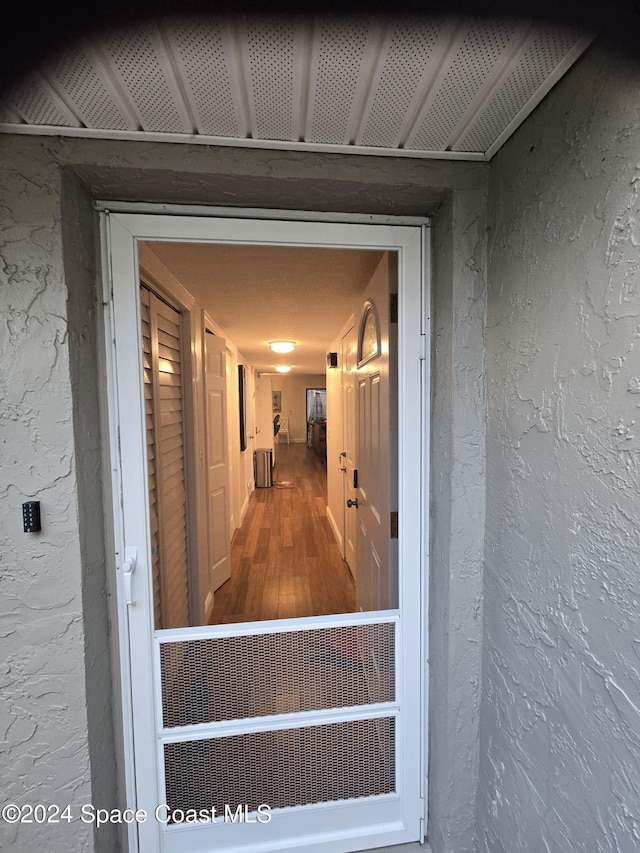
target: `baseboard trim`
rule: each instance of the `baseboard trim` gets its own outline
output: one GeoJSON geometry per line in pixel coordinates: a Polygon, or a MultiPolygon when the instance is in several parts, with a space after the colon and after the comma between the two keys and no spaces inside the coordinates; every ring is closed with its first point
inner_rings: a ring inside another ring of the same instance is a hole
{"type": "Polygon", "coordinates": [[[239,529],[242,525],[248,508],[249,502],[249,496],[247,496],[241,508],[240,515],[240,523],[236,529],[239,529]]]}
{"type": "Polygon", "coordinates": [[[207,594],[205,601],[205,615],[206,623],[210,624],[213,616],[214,602],[214,595],[209,591],[207,594]]]}
{"type": "Polygon", "coordinates": [[[343,539],[342,535],[339,529],[328,505],[327,504],[326,511],[326,515],[335,537],[340,550],[344,559],[343,539]]]}

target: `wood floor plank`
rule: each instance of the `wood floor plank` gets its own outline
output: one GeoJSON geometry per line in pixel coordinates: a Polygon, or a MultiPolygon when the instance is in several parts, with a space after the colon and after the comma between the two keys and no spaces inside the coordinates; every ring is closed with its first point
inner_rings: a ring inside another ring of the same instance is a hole
{"type": "Polygon", "coordinates": [[[255,490],[251,496],[243,524],[235,533],[231,549],[232,563],[231,578],[215,592],[212,624],[355,612],[355,583],[342,557],[326,515],[326,463],[313,451],[300,444],[278,447],[273,487],[255,490]],[[291,487],[277,483],[293,483],[291,487]]]}
{"type": "Polygon", "coordinates": [[[258,563],[266,563],[269,558],[269,547],[271,535],[271,529],[267,526],[262,526],[259,531],[253,556],[253,560],[258,563]]]}
{"type": "Polygon", "coordinates": [[[259,619],[272,619],[279,618],[279,601],[280,597],[281,567],[274,563],[267,565],[265,573],[260,614],[259,619]]]}

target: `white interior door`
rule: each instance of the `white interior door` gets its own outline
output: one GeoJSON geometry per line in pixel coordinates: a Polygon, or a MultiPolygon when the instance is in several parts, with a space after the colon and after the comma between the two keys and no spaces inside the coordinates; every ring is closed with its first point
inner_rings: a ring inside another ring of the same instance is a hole
{"type": "MultiPolygon", "coordinates": [[[[353,507],[357,497],[355,488],[356,454],[356,364],[357,331],[353,325],[342,339],[343,403],[344,456],[345,500],[345,559],[356,582],[356,591],[359,587],[357,559],[357,515],[353,507]]],[[[358,604],[358,609],[362,609],[358,604]]]]}
{"type": "Polygon", "coordinates": [[[241,490],[238,478],[238,460],[240,456],[239,427],[239,394],[238,390],[237,353],[228,347],[226,360],[227,376],[227,420],[229,472],[230,516],[230,539],[241,522],[241,511],[240,498],[241,490]]]}
{"type": "Polygon", "coordinates": [[[357,567],[356,599],[358,608],[365,611],[387,609],[391,602],[390,573],[391,556],[390,541],[390,482],[397,477],[397,460],[390,457],[390,392],[389,303],[390,283],[394,276],[393,264],[397,260],[385,253],[364,295],[365,299],[357,325],[356,368],[355,376],[356,396],[356,468],[357,474],[356,499],[349,511],[356,517],[357,535],[357,567]]]}
{"type": "Polygon", "coordinates": [[[425,695],[427,668],[421,618],[426,611],[423,484],[426,476],[423,363],[421,274],[426,267],[419,229],[411,227],[111,213],[108,222],[111,251],[111,288],[107,288],[111,325],[108,335],[113,464],[119,478],[114,490],[120,629],[122,639],[125,726],[132,749],[128,770],[127,806],[143,810],[149,818],[131,827],[130,843],[140,853],[228,853],[290,850],[341,853],[418,840],[424,831],[425,695]],[[399,606],[373,612],[238,624],[154,630],[140,307],[137,279],[137,240],[172,240],[293,246],[333,246],[397,252],[400,266],[399,397],[399,606]],[[336,651],[349,653],[353,665],[344,668],[336,651]]]}
{"type": "Polygon", "coordinates": [[[212,594],[231,576],[230,517],[230,500],[227,425],[226,350],[225,340],[207,331],[204,336],[205,358],[206,430],[207,465],[207,499],[209,526],[209,548],[210,590],[212,594]]]}

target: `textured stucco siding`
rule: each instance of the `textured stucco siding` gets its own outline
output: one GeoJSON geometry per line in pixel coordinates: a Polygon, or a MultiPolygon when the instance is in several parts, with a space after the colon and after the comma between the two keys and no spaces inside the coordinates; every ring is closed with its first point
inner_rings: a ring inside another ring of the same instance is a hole
{"type": "MultiPolygon", "coordinates": [[[[68,338],[73,405],[74,446],[79,530],[82,565],[82,596],[84,627],[84,659],[92,803],[107,808],[117,804],[117,781],[115,773],[114,706],[119,696],[112,674],[107,574],[114,561],[108,557],[105,536],[111,533],[105,514],[105,506],[111,503],[111,495],[104,495],[104,488],[103,465],[108,470],[106,413],[101,410],[97,387],[104,347],[98,308],[99,264],[97,224],[91,197],[78,179],[68,170],[63,173],[61,202],[64,273],[68,296],[67,303],[68,338]]],[[[96,829],[96,850],[108,853],[118,850],[119,830],[117,824],[107,823],[96,829]]]]}
{"type": "MultiPolygon", "coordinates": [[[[471,851],[478,765],[483,521],[483,319],[485,307],[485,222],[487,165],[178,145],[1,136],[0,141],[0,295],[3,324],[0,346],[3,363],[0,438],[7,463],[0,479],[1,583],[3,769],[6,796],[19,802],[68,802],[115,806],[118,741],[110,729],[119,727],[117,689],[109,678],[107,592],[115,586],[107,536],[100,526],[105,514],[101,460],[107,436],[100,434],[99,336],[91,336],[99,317],[93,252],[95,221],[90,221],[90,198],[403,214],[434,214],[436,239],[443,239],[433,266],[439,332],[434,337],[434,398],[454,420],[440,419],[432,459],[434,499],[441,511],[432,528],[431,610],[439,616],[431,653],[430,831],[434,853],[471,851]],[[20,503],[29,498],[42,500],[44,531],[31,537],[21,533],[20,503]]],[[[115,850],[116,837],[102,830],[93,837],[89,824],[16,830],[0,824],[2,849],[64,851],[115,850]]]]}
{"type": "Polygon", "coordinates": [[[632,852],[640,849],[640,307],[640,70],[621,67],[592,48],[491,163],[489,221],[487,516],[480,777],[477,823],[478,850],[488,853],[559,853],[632,852]]]}
{"type": "MultiPolygon", "coordinates": [[[[60,202],[61,173],[44,158],[34,158],[28,146],[13,153],[10,162],[0,157],[0,291],[2,302],[2,327],[0,333],[0,416],[3,478],[0,487],[0,634],[2,641],[0,716],[3,802],[77,804],[92,800],[88,755],[81,566],[67,318],[67,290],[64,284],[60,202]],[[31,498],[42,501],[42,533],[22,533],[21,503],[31,498]]],[[[89,825],[14,826],[0,821],[0,848],[66,853],[92,849],[92,830],[89,825]]]]}
{"type": "Polygon", "coordinates": [[[485,195],[476,194],[476,205],[458,197],[450,199],[451,211],[437,222],[434,230],[433,363],[431,453],[431,530],[432,580],[430,606],[430,658],[432,662],[430,693],[429,839],[435,853],[471,853],[474,834],[474,810],[479,758],[479,719],[481,667],[483,546],[485,503],[484,457],[485,435],[485,383],[484,338],[486,302],[485,195]]]}

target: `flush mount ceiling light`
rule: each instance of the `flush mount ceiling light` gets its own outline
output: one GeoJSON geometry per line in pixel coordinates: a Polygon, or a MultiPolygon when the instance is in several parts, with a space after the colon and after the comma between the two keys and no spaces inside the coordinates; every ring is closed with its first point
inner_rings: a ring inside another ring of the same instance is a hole
{"type": "Polygon", "coordinates": [[[275,370],[280,373],[286,373],[290,372],[292,368],[291,367],[290,365],[277,365],[276,367],[275,365],[275,370]]]}
{"type": "Polygon", "coordinates": [[[269,343],[269,345],[272,351],[277,353],[284,354],[292,352],[295,348],[296,345],[295,342],[289,341],[273,341],[269,343]]]}

